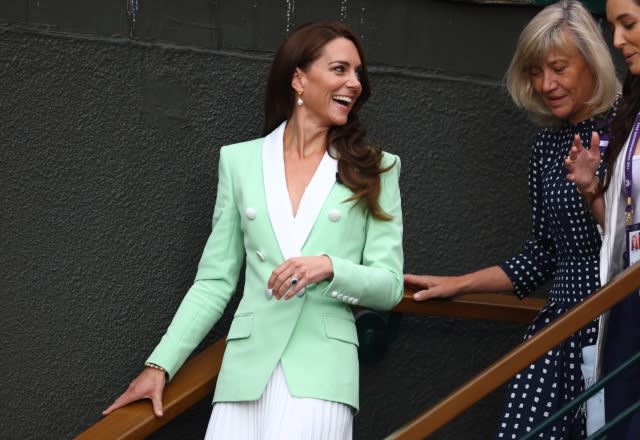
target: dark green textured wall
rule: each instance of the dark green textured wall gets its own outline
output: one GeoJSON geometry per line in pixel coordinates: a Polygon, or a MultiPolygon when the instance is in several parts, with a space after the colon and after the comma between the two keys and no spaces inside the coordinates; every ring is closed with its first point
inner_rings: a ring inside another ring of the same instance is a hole
{"type": "MultiPolygon", "coordinates": [[[[0,255],[2,268],[0,321],[2,386],[0,390],[2,439],[71,438],[99,418],[100,411],[130,382],[163,332],[193,278],[214,206],[218,152],[221,145],[256,137],[261,130],[263,87],[272,53],[287,30],[312,19],[326,18],[346,21],[363,37],[371,66],[373,95],[362,114],[373,141],[401,157],[407,271],[458,273],[497,262],[516,250],[528,232],[529,218],[526,190],[526,166],[533,128],[509,99],[500,81],[520,28],[538,10],[511,6],[483,6],[441,1],[346,1],[324,2],[278,1],[139,1],[134,27],[127,0],[89,1],[24,0],[0,3],[0,180],[2,197],[0,255]]],[[[519,341],[523,326],[404,315],[398,336],[381,363],[362,366],[362,409],[356,420],[355,439],[377,439],[389,434],[481,370],[519,341]]],[[[449,439],[490,439],[502,404],[502,392],[497,392],[432,438],[449,439]]],[[[201,438],[208,419],[210,404],[204,402],[154,435],[154,439],[201,438]]],[[[228,328],[233,303],[205,343],[221,338],[228,328]]]]}

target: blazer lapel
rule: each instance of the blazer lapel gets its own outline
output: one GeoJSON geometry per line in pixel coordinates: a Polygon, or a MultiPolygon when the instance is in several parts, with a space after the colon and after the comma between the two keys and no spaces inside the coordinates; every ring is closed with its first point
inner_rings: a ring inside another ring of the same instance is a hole
{"type": "Polygon", "coordinates": [[[334,186],[336,181],[337,161],[329,156],[326,151],[324,156],[305,191],[301,200],[296,218],[294,219],[295,225],[295,235],[296,247],[300,253],[325,202],[334,186]]]}
{"type": "Polygon", "coordinates": [[[337,161],[329,156],[326,152],[304,193],[299,206],[297,216],[293,217],[285,176],[283,139],[286,120],[265,138],[262,153],[264,187],[269,215],[275,236],[284,259],[300,256],[303,247],[321,209],[335,183],[335,177],[337,169],[337,161]]]}
{"type": "Polygon", "coordinates": [[[284,166],[283,145],[283,138],[286,121],[265,137],[262,155],[264,187],[269,215],[275,236],[283,256],[286,259],[299,255],[299,249],[295,249],[291,235],[293,228],[293,218],[290,200],[288,196],[284,166]]]}

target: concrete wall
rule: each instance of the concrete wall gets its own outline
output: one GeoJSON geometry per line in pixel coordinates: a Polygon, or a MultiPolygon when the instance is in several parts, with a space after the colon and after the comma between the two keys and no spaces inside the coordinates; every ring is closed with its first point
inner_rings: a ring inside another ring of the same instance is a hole
{"type": "MultiPolygon", "coordinates": [[[[261,128],[263,90],[271,55],[287,31],[311,19],[328,18],[347,22],[363,37],[371,66],[373,95],[363,114],[373,141],[401,157],[407,271],[458,273],[494,263],[514,252],[528,232],[529,218],[526,190],[526,167],[533,128],[506,95],[501,82],[520,28],[538,9],[512,6],[478,5],[431,0],[310,2],[265,0],[242,1],[18,0],[0,3],[0,171],[2,203],[0,230],[1,295],[0,422],[3,439],[71,438],[100,418],[100,411],[126,387],[160,337],[194,276],[214,205],[219,146],[258,136],[261,128]],[[134,15],[126,8],[138,4],[134,15]]],[[[379,439],[403,425],[518,343],[524,326],[404,315],[397,336],[381,363],[362,365],[362,409],[356,420],[355,439],[379,439]]],[[[492,437],[503,399],[499,390],[432,438],[443,439],[483,439],[492,437]]],[[[153,439],[201,439],[211,408],[206,400],[156,434],[153,439]]],[[[204,343],[219,339],[227,331],[235,301],[204,343]]]]}

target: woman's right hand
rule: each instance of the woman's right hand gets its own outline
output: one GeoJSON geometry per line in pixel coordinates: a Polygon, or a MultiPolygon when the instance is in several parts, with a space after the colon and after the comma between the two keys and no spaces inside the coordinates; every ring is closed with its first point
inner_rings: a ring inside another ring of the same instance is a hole
{"type": "Polygon", "coordinates": [[[152,401],[153,411],[157,417],[161,417],[163,413],[162,396],[166,380],[164,372],[156,368],[146,367],[131,383],[126,391],[122,394],[107,408],[101,414],[107,415],[119,408],[127,405],[132,402],[143,399],[149,399],[152,401]]]}
{"type": "Polygon", "coordinates": [[[433,298],[446,298],[451,297],[460,292],[459,277],[453,276],[436,276],[426,275],[404,274],[404,280],[405,284],[410,287],[417,290],[413,295],[413,299],[417,301],[421,301],[433,298]]]}

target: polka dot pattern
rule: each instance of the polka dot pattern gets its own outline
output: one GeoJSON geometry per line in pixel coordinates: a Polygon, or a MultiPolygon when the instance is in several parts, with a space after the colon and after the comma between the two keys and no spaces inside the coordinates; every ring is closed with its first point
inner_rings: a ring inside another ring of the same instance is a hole
{"type": "MultiPolygon", "coordinates": [[[[583,200],[576,192],[575,184],[567,181],[564,160],[568,154],[575,134],[579,134],[587,147],[590,143],[591,132],[596,130],[593,119],[555,129],[540,129],[533,144],[529,167],[529,194],[532,217],[532,231],[521,252],[500,265],[512,282],[515,294],[522,298],[551,278],[552,284],[547,303],[527,330],[523,338],[527,339],[556,319],[599,287],[598,263],[601,240],[596,224],[583,200]]],[[[594,321],[551,350],[513,378],[508,387],[504,412],[498,427],[497,439],[518,439],[563,407],[583,391],[583,379],[580,367],[582,360],[581,347],[595,343],[598,324],[594,321]]],[[[586,437],[584,413],[576,410],[546,429],[538,438],[551,439],[581,439],[586,437]]]]}

